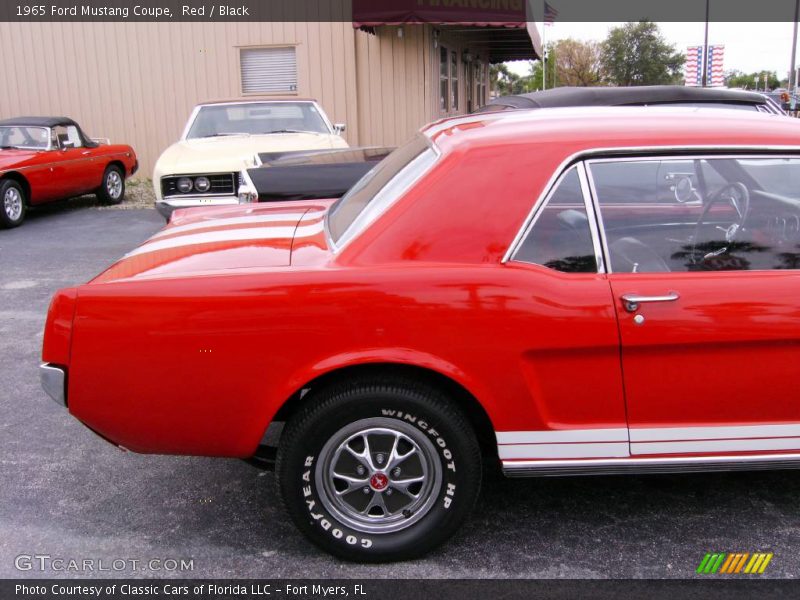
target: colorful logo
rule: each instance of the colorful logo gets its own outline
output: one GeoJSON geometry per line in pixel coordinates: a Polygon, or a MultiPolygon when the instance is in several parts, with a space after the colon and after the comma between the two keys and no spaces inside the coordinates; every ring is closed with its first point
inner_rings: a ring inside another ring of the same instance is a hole
{"type": "Polygon", "coordinates": [[[773,557],[773,553],[707,553],[702,560],[695,573],[702,574],[763,574],[768,565],[773,557]]]}

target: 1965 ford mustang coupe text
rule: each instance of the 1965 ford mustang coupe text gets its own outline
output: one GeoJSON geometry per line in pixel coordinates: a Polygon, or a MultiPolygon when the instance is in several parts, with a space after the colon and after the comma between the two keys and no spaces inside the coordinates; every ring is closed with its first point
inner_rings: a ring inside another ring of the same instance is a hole
{"type": "Polygon", "coordinates": [[[187,212],[88,284],[59,291],[52,302],[45,330],[42,375],[46,391],[81,422],[113,443],[138,452],[251,457],[271,424],[286,423],[277,442],[276,472],[281,493],[294,523],[316,544],[341,557],[369,561],[403,559],[423,554],[450,537],[469,514],[480,488],[482,464],[493,461],[509,476],[790,467],[800,463],[800,182],[800,121],[740,111],[668,108],[583,108],[494,113],[439,121],[384,159],[339,200],[265,204],[187,212]]]}

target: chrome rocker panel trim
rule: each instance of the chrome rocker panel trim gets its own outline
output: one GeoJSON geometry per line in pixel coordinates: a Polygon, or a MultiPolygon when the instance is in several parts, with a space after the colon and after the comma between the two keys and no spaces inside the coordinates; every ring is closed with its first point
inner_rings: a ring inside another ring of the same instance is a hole
{"type": "Polygon", "coordinates": [[[560,476],[666,473],[792,469],[800,468],[800,454],[767,454],[714,457],[704,456],[653,458],[621,458],[565,460],[501,461],[504,475],[511,478],[560,476]]]}

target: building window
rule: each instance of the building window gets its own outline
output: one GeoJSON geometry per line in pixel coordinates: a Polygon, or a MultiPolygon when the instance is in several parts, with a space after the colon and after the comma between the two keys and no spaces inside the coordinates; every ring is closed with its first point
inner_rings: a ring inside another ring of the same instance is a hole
{"type": "Polygon", "coordinates": [[[440,47],[440,73],[439,77],[440,95],[440,110],[443,112],[448,112],[449,108],[449,50],[444,47],[440,47]]]}
{"type": "Polygon", "coordinates": [[[451,101],[451,111],[459,111],[459,82],[458,53],[455,51],[451,51],[451,71],[450,75],[451,101]]]}
{"type": "Polygon", "coordinates": [[[486,105],[487,99],[488,64],[484,62],[480,62],[480,67],[478,84],[479,94],[479,102],[480,106],[486,105]]]}
{"type": "Polygon", "coordinates": [[[296,50],[294,46],[281,47],[241,48],[240,53],[241,88],[243,94],[297,92],[297,73],[296,50]]]}

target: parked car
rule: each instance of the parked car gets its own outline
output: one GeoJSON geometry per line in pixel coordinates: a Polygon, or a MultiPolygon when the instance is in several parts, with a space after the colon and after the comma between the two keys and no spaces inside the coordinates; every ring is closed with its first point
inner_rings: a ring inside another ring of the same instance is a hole
{"type": "Polygon", "coordinates": [[[344,195],[347,191],[391,152],[395,148],[381,147],[362,147],[345,149],[290,153],[274,159],[264,154],[259,155],[260,166],[243,171],[241,178],[242,184],[239,189],[239,203],[323,199],[335,199],[344,195]]]}
{"type": "Polygon", "coordinates": [[[551,108],[575,106],[649,106],[664,105],[706,108],[722,108],[752,110],[778,115],[785,114],[778,103],[760,93],[720,88],[704,88],[662,85],[657,86],[609,87],[560,87],[542,91],[516,95],[503,96],[493,99],[475,112],[479,113],[523,109],[551,108]]]}
{"type": "Polygon", "coordinates": [[[2,202],[0,213],[0,227],[15,227],[22,223],[28,208],[54,201],[94,192],[103,203],[113,204],[121,202],[124,198],[125,180],[136,172],[138,165],[134,149],[127,145],[113,145],[89,138],[74,120],[63,117],[18,117],[0,121],[0,198],[2,202]]]}
{"type": "Polygon", "coordinates": [[[189,119],[180,140],[162,153],[155,166],[153,177],[157,209],[167,220],[175,208],[238,204],[239,173],[244,169],[256,165],[258,153],[270,153],[275,157],[291,152],[323,149],[344,148],[348,146],[341,134],[346,127],[342,124],[332,125],[325,113],[315,100],[294,98],[286,99],[277,98],[260,99],[251,98],[208,102],[196,106],[189,119]]]}
{"type": "Polygon", "coordinates": [[[389,156],[337,201],[280,202],[188,212],[85,285],[60,290],[51,303],[43,339],[43,387],[57,403],[108,441],[136,452],[238,457],[271,456],[261,444],[284,425],[275,449],[278,486],[296,527],[322,548],[343,558],[376,562],[420,556],[449,538],[467,518],[480,488],[482,456],[511,477],[576,474],[781,468],[800,466],[800,410],[795,387],[800,371],[800,122],[756,113],[672,108],[550,109],[473,115],[436,122],[389,156]]]}

